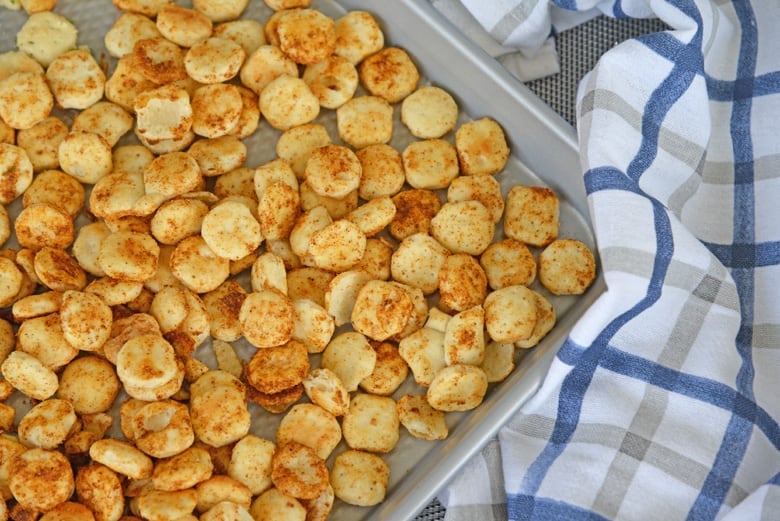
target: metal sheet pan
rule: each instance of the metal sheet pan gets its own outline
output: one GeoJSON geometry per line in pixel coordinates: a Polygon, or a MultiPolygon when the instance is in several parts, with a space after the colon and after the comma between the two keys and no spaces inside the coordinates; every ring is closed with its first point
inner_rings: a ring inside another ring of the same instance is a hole
{"type": "MultiPolygon", "coordinates": [[[[314,0],[313,6],[335,17],[347,10],[365,10],[375,15],[382,25],[387,44],[401,46],[409,51],[423,75],[422,82],[436,84],[451,92],[461,108],[464,119],[490,116],[502,124],[513,152],[507,167],[498,177],[504,189],[514,184],[544,184],[554,189],[561,199],[561,235],[577,238],[595,248],[579,166],[575,132],[568,124],[495,61],[458,31],[425,0],[314,0]]],[[[382,520],[402,521],[413,518],[460,469],[536,391],[559,347],[578,318],[605,289],[600,276],[584,297],[551,298],[558,314],[558,324],[539,345],[527,352],[518,351],[517,367],[505,381],[491,387],[483,404],[472,412],[447,414],[450,436],[441,442],[427,442],[410,437],[402,427],[401,440],[393,451],[384,456],[391,468],[391,482],[386,500],[372,509],[353,507],[337,501],[331,518],[339,521],[382,520]]],[[[107,0],[60,0],[56,10],[76,22],[79,29],[79,43],[89,46],[95,56],[106,59],[111,72],[114,62],[106,56],[102,37],[119,14],[107,0]]],[[[247,166],[256,166],[273,158],[276,133],[265,124],[246,142],[249,149],[247,166]]],[[[0,12],[0,52],[14,49],[14,36],[26,18],[23,12],[0,12]]],[[[258,411],[253,433],[272,438],[280,417],[258,411]]],[[[244,17],[264,20],[271,11],[259,0],[252,0],[244,17]]],[[[410,379],[394,396],[425,392],[410,379]]],[[[412,138],[399,132],[391,144],[400,149],[412,138]]],[[[333,129],[334,119],[331,112],[318,120],[333,129]]],[[[60,110],[59,115],[70,125],[74,112],[60,110]]],[[[133,136],[126,136],[119,144],[134,142],[133,136]]],[[[12,215],[19,210],[19,203],[8,208],[12,215]]],[[[185,6],[192,3],[176,0],[185,6]]]]}

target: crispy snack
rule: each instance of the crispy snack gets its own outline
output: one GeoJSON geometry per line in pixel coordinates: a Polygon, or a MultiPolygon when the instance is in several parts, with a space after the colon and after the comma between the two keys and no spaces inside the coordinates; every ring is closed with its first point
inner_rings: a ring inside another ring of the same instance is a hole
{"type": "Polygon", "coordinates": [[[245,367],[245,377],[248,384],[262,393],[271,394],[277,393],[293,387],[301,383],[309,372],[310,364],[306,348],[302,343],[293,340],[281,346],[258,349],[253,355],[245,367]]]}
{"type": "Polygon", "coordinates": [[[302,382],[306,394],[313,403],[321,407],[335,416],[343,416],[347,411],[349,407],[349,394],[339,376],[333,371],[327,368],[321,367],[312,370],[302,382]]]}
{"type": "Polygon", "coordinates": [[[379,197],[388,196],[393,197],[401,191],[405,181],[405,174],[401,154],[394,148],[387,144],[381,143],[365,146],[356,152],[362,168],[362,174],[359,187],[359,194],[361,198],[368,200],[379,197]]]}
{"type": "Polygon", "coordinates": [[[520,348],[529,348],[534,346],[539,343],[554,326],[556,322],[557,318],[555,309],[551,302],[544,296],[540,293],[532,290],[536,302],[537,320],[532,333],[527,339],[514,342],[514,346],[520,348]]]}
{"type": "Polygon", "coordinates": [[[193,5],[194,9],[204,14],[213,22],[220,22],[237,18],[244,12],[248,4],[248,0],[194,0],[193,5]]]}
{"type": "Polygon", "coordinates": [[[98,101],[78,113],[74,119],[71,129],[74,131],[91,131],[98,134],[105,139],[109,146],[114,147],[118,142],[120,138],[126,134],[132,129],[134,121],[132,115],[119,105],[112,102],[104,101],[98,101]]]}
{"type": "Polygon", "coordinates": [[[550,188],[518,185],[510,189],[506,198],[506,206],[504,220],[504,231],[508,237],[532,246],[543,247],[549,244],[557,238],[559,229],[559,201],[557,196],[550,188]]]}
{"type": "Polygon", "coordinates": [[[350,269],[361,261],[366,245],[366,236],[357,225],[347,219],[339,219],[312,234],[308,249],[313,265],[319,268],[333,272],[340,272],[350,269]]]}
{"type": "Polygon", "coordinates": [[[314,450],[293,440],[277,447],[272,459],[271,477],[275,487],[285,494],[299,499],[313,499],[319,496],[327,487],[329,483],[329,474],[324,460],[318,457],[314,450]]]}
{"type": "Polygon", "coordinates": [[[136,281],[142,282],[153,275],[157,268],[157,263],[160,252],[159,246],[150,235],[142,233],[118,231],[107,236],[101,243],[98,258],[99,265],[106,275],[119,280],[136,281]]]}
{"type": "Polygon", "coordinates": [[[31,14],[16,35],[16,42],[19,49],[32,57],[45,67],[49,66],[57,56],[76,47],[78,31],[74,25],[62,15],[48,11],[31,14]]]}
{"type": "Polygon", "coordinates": [[[240,439],[233,447],[228,468],[228,475],[247,487],[253,495],[258,495],[272,486],[271,475],[271,463],[276,444],[273,441],[250,434],[240,439]]]}
{"type": "Polygon", "coordinates": [[[54,449],[63,444],[71,432],[75,430],[78,420],[72,404],[67,400],[53,398],[43,401],[31,408],[21,419],[18,424],[17,433],[20,441],[29,446],[39,447],[45,449],[54,449]]]}
{"type": "Polygon", "coordinates": [[[315,404],[302,403],[293,406],[283,417],[275,434],[276,440],[279,445],[283,445],[289,442],[296,442],[313,449],[318,457],[326,460],[342,439],[342,430],[335,416],[325,409],[315,404]]]}
{"type": "Polygon", "coordinates": [[[43,72],[17,72],[0,82],[0,116],[7,125],[14,129],[28,129],[49,116],[54,105],[54,98],[47,84],[43,72]]]}
{"type": "Polygon", "coordinates": [[[502,127],[493,119],[486,116],[480,119],[462,124],[456,131],[455,144],[460,162],[462,172],[467,175],[493,174],[502,170],[506,164],[510,152],[502,127]]]}
{"type": "Polygon", "coordinates": [[[444,331],[439,331],[428,327],[424,327],[403,338],[399,343],[399,354],[407,363],[416,382],[423,386],[429,386],[440,369],[446,366],[444,350],[444,331]]]}
{"type": "Polygon", "coordinates": [[[237,340],[241,337],[240,308],[248,293],[234,279],[225,282],[210,292],[204,294],[202,298],[203,304],[208,313],[209,329],[213,339],[225,342],[232,342],[237,340]]]}
{"type": "MultiPolygon", "coordinates": [[[[231,130],[228,134],[212,138],[196,140],[188,149],[187,153],[195,159],[203,175],[209,177],[220,176],[241,167],[245,162],[247,155],[247,147],[231,130]]],[[[241,94],[241,87],[233,86],[241,94]]]]}
{"type": "Polygon", "coordinates": [[[83,351],[96,351],[100,349],[110,336],[113,320],[111,308],[97,295],[85,292],[73,291],[65,291],[62,297],[59,316],[64,338],[73,346],[83,351]]]}
{"type": "Polygon", "coordinates": [[[118,519],[123,513],[125,504],[120,479],[114,471],[101,464],[92,463],[79,469],[75,479],[75,488],[77,496],[80,502],[88,507],[95,515],[97,519],[118,519]]]}
{"type": "Polygon", "coordinates": [[[171,254],[169,263],[172,274],[187,288],[198,293],[204,293],[214,290],[229,277],[230,263],[229,259],[218,256],[208,245],[200,235],[194,235],[181,240],[176,246],[171,254]]]}
{"type": "Polygon", "coordinates": [[[106,466],[115,472],[133,479],[140,479],[151,478],[154,465],[152,459],[147,456],[141,451],[128,442],[116,439],[108,438],[104,438],[93,443],[89,450],[90,457],[96,462],[106,466]]]}
{"type": "Polygon", "coordinates": [[[275,45],[261,45],[247,57],[239,73],[241,83],[259,96],[271,82],[281,76],[299,77],[298,65],[275,45]]]}
{"type": "Polygon", "coordinates": [[[439,281],[440,271],[444,265],[450,252],[429,235],[424,233],[416,233],[403,239],[391,256],[391,273],[394,280],[416,287],[422,290],[425,295],[430,295],[439,289],[439,281]]]}
{"type": "MultiPolygon", "coordinates": [[[[245,52],[246,57],[250,56],[255,50],[266,43],[263,26],[259,21],[248,19],[233,19],[214,25],[212,37],[225,38],[231,40],[239,44],[245,52]]],[[[217,3],[225,3],[223,2],[214,2],[217,3]]]]}
{"type": "Polygon", "coordinates": [[[414,188],[434,190],[447,188],[458,175],[459,171],[457,155],[454,147],[448,141],[438,138],[434,138],[411,142],[404,150],[402,156],[406,178],[407,182],[414,188]]]}
{"type": "Polygon", "coordinates": [[[56,313],[26,320],[19,328],[17,332],[17,349],[33,356],[51,370],[58,371],[75,358],[78,353],[78,349],[67,341],[63,333],[58,314],[56,313]]]}
{"type": "Polygon", "coordinates": [[[313,9],[289,9],[278,20],[276,27],[276,32],[281,50],[298,64],[309,65],[323,61],[334,52],[336,45],[336,35],[335,24],[333,20],[321,12],[313,9]]]}
{"type": "Polygon", "coordinates": [[[359,63],[366,57],[384,48],[384,35],[379,24],[370,13],[363,11],[350,11],[335,21],[336,39],[335,54],[345,58],[355,65],[359,63]]]}
{"type": "Polygon", "coordinates": [[[437,194],[433,191],[420,189],[403,190],[392,197],[393,202],[396,207],[396,214],[389,226],[389,232],[398,241],[416,233],[428,233],[433,217],[440,211],[442,204],[437,194]]]}
{"type": "Polygon", "coordinates": [[[366,506],[373,506],[383,501],[387,492],[388,483],[390,478],[390,469],[387,463],[378,455],[363,451],[350,449],[339,454],[334,461],[331,473],[331,483],[335,497],[351,505],[366,506]]]}
{"type": "Polygon", "coordinates": [[[514,362],[515,348],[514,344],[507,344],[490,341],[485,347],[485,354],[480,367],[485,373],[489,383],[494,383],[502,381],[514,370],[515,364],[514,362]]]}
{"type": "Polygon", "coordinates": [[[311,300],[305,299],[295,299],[293,303],[293,330],[291,338],[303,343],[309,353],[319,353],[323,351],[332,338],[336,325],[333,317],[323,307],[311,300]]]}
{"type": "Polygon", "coordinates": [[[351,449],[383,453],[390,452],[396,445],[399,439],[400,432],[395,400],[387,396],[381,396],[365,393],[357,393],[352,397],[349,409],[344,416],[342,422],[342,428],[345,441],[351,449]]]}
{"type": "Polygon", "coordinates": [[[287,279],[288,295],[291,300],[301,299],[309,299],[324,307],[325,305],[325,297],[330,281],[335,277],[334,273],[319,268],[303,266],[298,268],[291,269],[287,274],[287,279]]]}
{"type": "Polygon", "coordinates": [[[307,83],[314,94],[319,99],[321,107],[328,109],[337,109],[352,98],[359,84],[357,69],[350,61],[337,55],[328,55],[321,61],[307,65],[302,75],[302,79],[307,83]]]}
{"type": "Polygon", "coordinates": [[[300,196],[298,190],[283,182],[275,182],[267,186],[260,197],[257,209],[257,218],[262,238],[273,240],[279,240],[288,238],[299,214],[301,209],[300,196]]]}
{"type": "Polygon", "coordinates": [[[396,103],[402,100],[416,89],[420,76],[418,69],[411,57],[404,49],[397,47],[386,47],[364,59],[359,66],[359,76],[362,84],[370,94],[383,98],[390,103],[396,103]]]}
{"type": "Polygon", "coordinates": [[[426,393],[427,400],[434,409],[447,412],[454,411],[465,411],[473,409],[481,403],[487,390],[488,382],[485,372],[479,367],[473,365],[455,364],[446,367],[438,371],[431,382],[426,393]]]}
{"type": "Polygon", "coordinates": [[[58,451],[39,448],[32,448],[14,458],[9,465],[9,489],[20,506],[35,511],[47,511],[68,500],[75,490],[75,482],[72,468],[66,457],[58,451]]]}
{"type": "Polygon", "coordinates": [[[33,178],[33,166],[25,150],[20,147],[10,144],[0,143],[0,203],[7,204],[11,202],[25,192],[32,182],[33,178]]]}
{"type": "Polygon", "coordinates": [[[251,426],[251,417],[247,407],[245,386],[239,379],[224,371],[215,370],[206,372],[190,385],[190,411],[192,426],[198,440],[211,447],[223,447],[235,442],[247,435],[251,426]]]}
{"type": "Polygon", "coordinates": [[[448,435],[448,429],[445,418],[445,413],[430,406],[425,396],[408,394],[401,397],[396,403],[399,420],[400,422],[412,436],[430,441],[445,439],[448,435]]]}
{"type": "MultiPolygon", "coordinates": [[[[54,116],[50,116],[41,120],[29,128],[16,131],[16,144],[27,152],[28,157],[36,173],[50,169],[59,169],[58,147],[69,131],[67,125],[60,119],[54,116]]],[[[74,121],[75,128],[78,117],[74,121]]],[[[7,142],[13,145],[13,140],[7,142]]],[[[78,127],[74,130],[83,130],[78,127]]]]}
{"type": "Polygon", "coordinates": [[[75,238],[74,224],[71,215],[59,207],[42,202],[25,207],[18,215],[14,223],[14,228],[20,247],[27,248],[37,251],[46,246],[64,249],[70,246],[75,238]]]}
{"type": "Polygon", "coordinates": [[[163,519],[169,516],[178,519],[187,519],[187,515],[192,512],[197,502],[196,492],[194,490],[168,491],[163,491],[150,489],[148,490],[143,490],[137,497],[133,498],[131,505],[135,506],[134,510],[144,519],[163,519]]]}
{"type": "Polygon", "coordinates": [[[123,384],[147,389],[157,387],[166,383],[176,376],[177,370],[176,356],[172,346],[161,336],[150,334],[146,334],[129,339],[118,352],[116,362],[117,375],[123,384]]]}
{"type": "Polygon", "coordinates": [[[357,96],[350,99],[338,107],[336,111],[339,137],[348,144],[357,149],[372,145],[389,143],[393,135],[393,108],[388,101],[379,96],[357,96]]]}
{"type": "Polygon", "coordinates": [[[385,196],[372,199],[361,205],[346,215],[346,219],[356,224],[366,237],[370,237],[379,234],[394,218],[396,211],[394,204],[389,196],[385,196]]]}
{"type": "Polygon", "coordinates": [[[164,85],[186,79],[187,73],[184,63],[184,50],[174,42],[162,36],[140,39],[134,44],[132,53],[133,59],[132,64],[145,79],[155,85],[164,85]]]}
{"type": "Polygon", "coordinates": [[[329,370],[336,374],[343,384],[347,392],[352,392],[358,389],[359,382],[373,373],[377,355],[365,336],[357,332],[349,331],[336,335],[324,350],[321,361],[321,367],[329,370]]]}
{"type": "Polygon", "coordinates": [[[163,203],[154,213],[150,222],[150,232],[158,242],[167,245],[174,245],[189,236],[197,235],[200,231],[202,222],[209,209],[205,203],[196,199],[188,198],[175,198],[163,203]]]}
{"type": "Polygon", "coordinates": [[[202,218],[201,235],[208,246],[218,256],[232,260],[238,260],[248,255],[258,248],[262,241],[264,236],[261,232],[261,225],[246,206],[238,202],[232,201],[225,201],[216,205],[202,218]]]}
{"type": "Polygon", "coordinates": [[[197,503],[196,510],[200,512],[204,512],[208,511],[221,502],[226,501],[239,505],[245,509],[249,509],[252,501],[252,494],[248,487],[236,480],[226,475],[216,473],[209,478],[199,483],[196,488],[197,496],[197,503]]]}
{"type": "Polygon", "coordinates": [[[495,227],[489,211],[481,202],[474,200],[445,203],[438,212],[431,220],[430,232],[440,243],[451,251],[457,253],[467,253],[471,255],[481,255],[494,239],[495,227]]]}
{"type": "Polygon", "coordinates": [[[484,301],[484,308],[485,326],[489,335],[494,341],[502,343],[512,343],[528,339],[534,331],[537,320],[537,302],[533,291],[523,285],[513,285],[491,292],[484,301]]]}
{"type": "Polygon", "coordinates": [[[156,24],[159,31],[168,40],[182,47],[190,48],[209,37],[213,29],[213,23],[207,16],[200,11],[173,4],[169,4],[162,7],[157,13],[156,24]]]}
{"type": "Polygon", "coordinates": [[[184,65],[189,77],[200,83],[213,84],[230,80],[238,74],[246,56],[244,49],[240,44],[225,38],[211,37],[203,41],[195,44],[185,53],[184,65]]]}
{"type": "Polygon", "coordinates": [[[54,395],[59,385],[56,374],[35,357],[22,351],[14,351],[7,356],[0,367],[4,379],[16,389],[29,397],[39,400],[44,400],[54,395]]]}
{"type": "Polygon", "coordinates": [[[176,140],[184,138],[191,129],[193,122],[193,112],[189,93],[181,87],[171,84],[153,89],[145,90],[135,97],[132,107],[136,117],[136,134],[153,144],[166,140],[176,140]]]}
{"type": "Polygon", "coordinates": [[[106,99],[117,104],[128,111],[133,111],[136,98],[144,91],[158,86],[146,77],[142,72],[139,66],[142,62],[142,57],[137,57],[133,51],[124,55],[118,60],[113,72],[106,80],[105,89],[105,95],[106,99]]]}
{"type": "Polygon", "coordinates": [[[296,76],[291,76],[283,74],[270,81],[259,94],[259,105],[262,115],[271,126],[283,131],[295,126],[311,122],[319,115],[320,109],[319,101],[305,82],[296,76]]]}
{"type": "Polygon", "coordinates": [[[495,290],[514,285],[522,285],[527,286],[534,282],[536,278],[537,267],[535,258],[527,246],[522,242],[508,238],[491,244],[482,254],[479,261],[486,274],[491,289],[495,290]]]}
{"type": "Polygon", "coordinates": [[[480,304],[471,308],[461,311],[450,318],[447,322],[444,333],[444,360],[447,365],[460,364],[480,365],[483,361],[486,341],[484,334],[486,319],[486,312],[480,304]]]}
{"type": "Polygon", "coordinates": [[[154,488],[160,491],[173,491],[189,489],[212,476],[214,468],[210,453],[204,448],[193,446],[171,457],[157,461],[151,477],[154,488]]]}
{"type": "Polygon", "coordinates": [[[423,139],[440,138],[455,128],[458,116],[458,106],[451,94],[441,87],[430,85],[425,85],[420,87],[404,99],[401,105],[401,119],[413,136],[423,139]]]}
{"type": "Polygon", "coordinates": [[[89,107],[101,99],[103,95],[106,78],[105,74],[89,51],[84,49],[75,49],[61,54],[55,58],[47,68],[46,73],[46,78],[50,88],[59,106],[64,108],[83,109],[89,107]]]}
{"type": "Polygon", "coordinates": [[[558,239],[549,244],[539,255],[539,280],[548,290],[557,295],[578,295],[583,293],[592,283],[595,278],[596,272],[595,259],[593,253],[585,244],[578,240],[569,238],[565,239],[558,239]]]}
{"type": "Polygon", "coordinates": [[[272,488],[259,495],[252,503],[249,512],[255,521],[268,521],[272,520],[287,521],[304,521],[308,518],[307,509],[298,499],[285,495],[276,488],[272,488]]]}
{"type": "Polygon", "coordinates": [[[402,332],[412,315],[413,303],[408,293],[402,288],[391,282],[376,280],[372,280],[363,285],[357,296],[351,317],[353,328],[373,340],[383,341],[402,332]]]}
{"type": "Polygon", "coordinates": [[[265,348],[285,345],[291,338],[294,325],[293,320],[294,309],[290,297],[271,289],[250,292],[241,304],[239,319],[242,333],[248,342],[257,347],[265,348]]]}
{"type": "Polygon", "coordinates": [[[450,310],[461,311],[482,304],[487,295],[487,276],[477,260],[470,255],[463,253],[456,253],[446,257],[439,270],[438,277],[440,297],[440,305],[450,310]]]}
{"type": "Polygon", "coordinates": [[[140,14],[129,12],[122,12],[111,27],[104,36],[104,43],[109,55],[116,58],[120,58],[128,53],[132,53],[135,43],[139,40],[161,36],[154,21],[147,16],[140,14]]]}
{"type": "Polygon", "coordinates": [[[280,414],[284,412],[295,403],[299,401],[303,394],[303,387],[301,383],[292,387],[283,390],[277,393],[263,393],[250,386],[248,387],[247,392],[249,401],[253,402],[259,405],[267,411],[273,414],[280,414]]]}
{"type": "Polygon", "coordinates": [[[356,155],[347,147],[336,145],[326,145],[313,150],[306,164],[305,173],[306,181],[313,191],[319,195],[337,198],[341,198],[358,188],[362,171],[360,163],[356,155]]]}

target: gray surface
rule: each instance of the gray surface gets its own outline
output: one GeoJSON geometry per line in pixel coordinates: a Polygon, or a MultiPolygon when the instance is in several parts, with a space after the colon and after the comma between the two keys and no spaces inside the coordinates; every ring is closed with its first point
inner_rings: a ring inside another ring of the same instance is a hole
{"type": "MultiPolygon", "coordinates": [[[[636,20],[617,20],[605,16],[601,16],[556,36],[556,42],[561,68],[561,73],[525,83],[531,90],[549,105],[571,125],[576,125],[575,95],[579,81],[595,64],[602,54],[618,43],[635,36],[664,30],[668,27],[658,19],[636,20]]],[[[415,521],[439,521],[445,519],[446,509],[435,499],[416,516],[415,521]]]]}

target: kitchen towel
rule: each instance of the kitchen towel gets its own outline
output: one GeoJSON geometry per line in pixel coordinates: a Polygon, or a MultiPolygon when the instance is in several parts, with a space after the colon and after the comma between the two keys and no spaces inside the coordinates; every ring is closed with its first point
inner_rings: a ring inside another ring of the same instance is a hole
{"type": "Polygon", "coordinates": [[[607,290],[581,318],[560,351],[539,391],[439,496],[449,521],[518,519],[723,520],[780,519],[780,173],[780,3],[757,0],[589,0],[461,0],[480,24],[504,46],[539,46],[544,39],[522,39],[526,31],[538,35],[554,30],[554,12],[601,13],[617,17],[658,17],[672,29],[638,37],[611,48],[581,82],[577,96],[577,122],[582,174],[607,290]]]}

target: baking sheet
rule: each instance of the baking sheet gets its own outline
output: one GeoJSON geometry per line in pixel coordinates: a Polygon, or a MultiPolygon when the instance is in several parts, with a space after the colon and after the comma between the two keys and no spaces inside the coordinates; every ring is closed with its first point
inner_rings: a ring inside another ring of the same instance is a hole
{"type": "MultiPolygon", "coordinates": [[[[332,16],[356,9],[372,12],[380,22],[386,37],[386,45],[397,45],[408,50],[422,73],[422,82],[438,85],[452,93],[461,108],[463,120],[489,116],[497,120],[505,130],[512,152],[505,171],[497,176],[505,191],[514,184],[543,184],[552,188],[561,198],[561,236],[576,237],[595,249],[579,167],[575,131],[546,105],[486,54],[463,36],[425,0],[315,0],[313,6],[332,16]]],[[[395,449],[384,457],[391,467],[391,483],[386,501],[372,509],[353,507],[337,501],[331,519],[351,521],[374,519],[409,520],[424,507],[469,458],[477,452],[536,390],[557,350],[576,320],[604,289],[603,280],[600,276],[584,297],[551,297],[558,314],[558,324],[538,346],[529,351],[517,350],[517,367],[507,380],[491,387],[483,404],[472,412],[447,414],[450,436],[442,442],[429,442],[413,438],[402,428],[401,438],[395,449]]],[[[79,44],[88,45],[96,57],[106,59],[110,72],[114,64],[104,51],[102,36],[120,13],[106,0],[60,0],[55,10],[74,21],[80,31],[79,44]]],[[[246,166],[257,166],[275,157],[274,145],[279,132],[262,123],[257,133],[245,141],[249,150],[246,166]]],[[[13,38],[26,17],[23,12],[0,11],[0,52],[14,49],[13,38]]],[[[253,432],[272,439],[280,417],[254,408],[255,421],[253,432]]],[[[271,12],[260,0],[252,0],[245,14],[246,18],[265,20],[271,12]]],[[[400,150],[413,138],[398,124],[391,144],[400,150]]],[[[425,392],[410,377],[394,397],[425,392]]],[[[324,111],[318,120],[330,129],[336,128],[333,111],[324,111]]],[[[206,348],[198,350],[198,355],[214,367],[206,348]]],[[[74,113],[64,112],[60,116],[69,123],[74,113]]],[[[135,142],[134,137],[128,134],[119,144],[135,142]]],[[[244,346],[241,353],[246,357],[250,356],[251,348],[244,346]]],[[[331,137],[338,143],[337,133],[331,129],[331,137]]],[[[334,454],[344,449],[343,441],[334,454]]]]}

